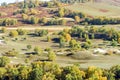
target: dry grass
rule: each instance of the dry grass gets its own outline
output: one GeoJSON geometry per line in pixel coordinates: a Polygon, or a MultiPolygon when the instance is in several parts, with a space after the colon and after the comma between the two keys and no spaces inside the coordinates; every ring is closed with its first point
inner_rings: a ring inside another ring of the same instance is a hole
{"type": "Polygon", "coordinates": [[[113,16],[117,16],[115,17],[119,16],[120,11],[120,7],[112,5],[111,5],[104,3],[85,3],[81,4],[83,3],[79,4],[77,3],[72,5],[66,6],[66,8],[71,10],[74,11],[82,12],[91,16],[107,16],[105,17],[113,16]]]}

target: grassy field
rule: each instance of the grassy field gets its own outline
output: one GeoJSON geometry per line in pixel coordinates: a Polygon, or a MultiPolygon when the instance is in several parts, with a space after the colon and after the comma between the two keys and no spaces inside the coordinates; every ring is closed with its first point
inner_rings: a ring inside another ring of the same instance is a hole
{"type": "MultiPolygon", "coordinates": [[[[12,57],[10,58],[11,60],[11,64],[16,64],[20,63],[25,64],[25,60],[28,55],[25,54],[28,53],[33,52],[33,50],[35,46],[39,46],[43,49],[48,48],[52,48],[55,52],[59,53],[63,53],[63,55],[57,55],[57,58],[55,62],[59,64],[61,66],[65,66],[72,65],[77,63],[80,64],[81,68],[87,68],[89,66],[93,66],[91,65],[97,66],[103,68],[109,68],[114,65],[120,64],[120,59],[120,55],[110,55],[112,56],[106,55],[108,56],[101,54],[93,54],[95,49],[97,48],[92,48],[88,50],[78,51],[80,52],[75,52],[75,54],[71,56],[67,56],[65,55],[69,53],[65,51],[67,48],[59,48],[59,43],[55,43],[54,41],[50,42],[47,42],[47,36],[41,37],[34,37],[30,35],[18,36],[16,41],[13,40],[16,38],[12,38],[8,36],[8,31],[7,33],[0,35],[1,39],[4,34],[5,36],[5,38],[6,44],[0,44],[0,53],[1,55],[9,50],[13,49],[13,48],[17,50],[19,53],[16,57],[12,57]],[[31,50],[27,50],[27,47],[25,47],[29,44],[32,45],[32,49],[31,50]],[[26,40],[22,40],[22,39],[26,37],[26,40]]],[[[101,49],[112,50],[116,49],[119,50],[119,47],[112,47],[106,46],[110,44],[110,43],[108,40],[107,44],[103,45],[104,46],[99,46],[100,44],[104,44],[104,41],[102,40],[92,40],[92,44],[95,46],[98,46],[98,48],[100,47],[101,49]]],[[[19,27],[20,28],[29,30],[31,31],[31,28],[33,32],[34,29],[35,29],[39,28],[40,29],[45,29],[52,30],[52,31],[57,33],[58,32],[64,29],[65,28],[69,28],[67,27],[59,27],[55,28],[55,26],[53,27],[52,25],[52,28],[48,27],[43,28],[39,27],[35,27],[35,28],[32,26],[28,29],[29,28],[19,27]]],[[[30,62],[38,59],[41,59],[46,58],[44,59],[48,58],[43,55],[47,55],[45,54],[42,55],[44,56],[33,55],[31,59],[30,58],[30,62]]],[[[53,38],[59,37],[57,35],[47,34],[49,35],[53,38]]],[[[8,30],[10,30],[17,29],[17,28],[8,28],[8,30]]],[[[106,27],[110,27],[113,25],[106,25],[106,27]]],[[[118,26],[120,25],[115,25],[115,28],[119,28],[118,26]]],[[[29,32],[31,33],[32,33],[32,32],[29,32]]]]}
{"type": "Polygon", "coordinates": [[[100,16],[113,17],[118,17],[119,16],[120,17],[119,13],[120,15],[120,7],[112,5],[111,5],[104,3],[78,3],[80,4],[76,3],[75,4],[67,6],[66,7],[66,8],[71,10],[74,11],[82,12],[91,16],[100,16]]]}

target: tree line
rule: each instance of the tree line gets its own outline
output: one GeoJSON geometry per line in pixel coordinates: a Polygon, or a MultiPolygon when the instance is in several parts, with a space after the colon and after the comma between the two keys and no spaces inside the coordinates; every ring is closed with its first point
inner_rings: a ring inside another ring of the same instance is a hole
{"type": "Polygon", "coordinates": [[[17,19],[9,18],[3,18],[5,19],[0,19],[0,26],[9,26],[16,25],[18,23],[17,19]]]}
{"type": "MultiPolygon", "coordinates": [[[[78,64],[75,64],[71,66],[61,67],[57,64],[53,62],[46,62],[36,61],[38,62],[34,62],[29,65],[15,64],[17,65],[7,65],[4,67],[0,67],[0,79],[3,80],[119,80],[120,78],[120,65],[118,65],[114,66],[109,69],[104,69],[93,66],[88,67],[88,68],[83,70],[83,68],[82,70],[78,64]]],[[[2,57],[0,57],[0,66],[9,62],[9,58],[8,58],[4,56],[2,57]]]]}

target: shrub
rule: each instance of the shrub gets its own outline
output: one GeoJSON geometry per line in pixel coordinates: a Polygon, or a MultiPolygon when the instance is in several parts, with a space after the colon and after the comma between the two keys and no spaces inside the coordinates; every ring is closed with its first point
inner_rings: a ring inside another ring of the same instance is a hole
{"type": "Polygon", "coordinates": [[[18,53],[15,49],[11,49],[13,50],[10,50],[4,54],[7,56],[13,57],[17,55],[18,53]]]}
{"type": "Polygon", "coordinates": [[[34,48],[35,54],[41,55],[43,52],[43,50],[38,46],[37,46],[34,48]]]}
{"type": "Polygon", "coordinates": [[[10,59],[8,57],[4,56],[2,57],[0,57],[0,67],[3,67],[7,65],[10,61],[10,59]]]}
{"type": "Polygon", "coordinates": [[[39,22],[39,18],[32,16],[30,17],[30,21],[28,21],[32,24],[37,24],[39,22]]]}
{"type": "Polygon", "coordinates": [[[27,31],[22,29],[18,29],[16,30],[18,33],[18,35],[23,35],[27,34],[27,31]]]}
{"type": "Polygon", "coordinates": [[[49,51],[48,54],[48,60],[53,61],[56,59],[56,55],[53,51],[49,51]]]}
{"type": "Polygon", "coordinates": [[[47,36],[47,42],[51,42],[51,37],[49,36],[47,36]]]}
{"type": "Polygon", "coordinates": [[[10,32],[9,35],[9,36],[13,37],[17,37],[18,36],[18,32],[15,30],[14,30],[10,32]]]}
{"type": "Polygon", "coordinates": [[[1,27],[1,32],[4,33],[8,30],[4,27],[2,29],[1,27]]]}
{"type": "Polygon", "coordinates": [[[31,45],[27,45],[27,49],[29,50],[33,47],[31,45]]]}
{"type": "Polygon", "coordinates": [[[44,30],[36,29],[35,31],[35,35],[38,36],[42,37],[43,36],[47,35],[48,34],[48,30],[44,30]]]}

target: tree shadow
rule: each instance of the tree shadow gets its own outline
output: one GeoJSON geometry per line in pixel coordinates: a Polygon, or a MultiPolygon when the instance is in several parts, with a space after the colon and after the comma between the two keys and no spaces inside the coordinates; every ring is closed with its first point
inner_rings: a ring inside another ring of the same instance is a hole
{"type": "Polygon", "coordinates": [[[58,43],[60,41],[59,38],[53,38],[52,40],[54,43],[58,43]]]}

